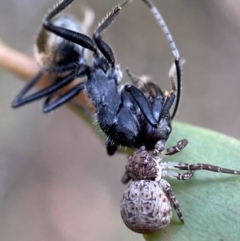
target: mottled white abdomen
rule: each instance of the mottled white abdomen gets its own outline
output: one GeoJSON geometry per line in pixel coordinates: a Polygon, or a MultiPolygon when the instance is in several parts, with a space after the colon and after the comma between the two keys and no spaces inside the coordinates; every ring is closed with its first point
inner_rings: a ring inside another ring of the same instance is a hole
{"type": "Polygon", "coordinates": [[[170,222],[172,215],[172,209],[171,204],[168,198],[161,187],[158,182],[147,180],[141,180],[139,181],[133,181],[125,191],[123,197],[121,204],[121,215],[124,222],[127,227],[133,231],[140,233],[151,233],[162,229],[166,227],[170,222]]]}

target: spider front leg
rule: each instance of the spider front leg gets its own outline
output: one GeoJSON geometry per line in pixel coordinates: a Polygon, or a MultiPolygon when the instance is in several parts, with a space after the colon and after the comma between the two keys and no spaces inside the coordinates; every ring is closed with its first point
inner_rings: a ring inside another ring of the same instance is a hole
{"type": "Polygon", "coordinates": [[[231,169],[224,168],[217,166],[214,165],[201,163],[191,164],[179,162],[168,162],[168,167],[171,168],[182,170],[187,170],[191,172],[202,170],[204,170],[214,172],[230,174],[236,175],[240,175],[240,171],[235,170],[231,169]]]}
{"type": "MultiPolygon", "coordinates": [[[[164,162],[160,161],[161,171],[161,176],[159,177],[164,177],[168,176],[175,179],[180,180],[187,180],[194,176],[194,171],[192,170],[188,170],[188,172],[184,173],[180,173],[174,170],[170,170],[173,169],[179,169],[172,165],[172,162],[164,162]]],[[[154,158],[158,158],[160,156],[161,160],[167,155],[173,155],[181,151],[187,146],[188,142],[186,139],[185,139],[178,141],[176,145],[173,146],[166,149],[164,149],[161,151],[159,151],[157,146],[155,146],[155,148],[153,151],[152,155],[156,157],[154,158]]]]}
{"type": "Polygon", "coordinates": [[[166,149],[162,152],[161,151],[161,155],[173,155],[181,151],[187,146],[188,142],[188,140],[184,139],[179,141],[178,141],[176,145],[168,148],[166,149]]]}

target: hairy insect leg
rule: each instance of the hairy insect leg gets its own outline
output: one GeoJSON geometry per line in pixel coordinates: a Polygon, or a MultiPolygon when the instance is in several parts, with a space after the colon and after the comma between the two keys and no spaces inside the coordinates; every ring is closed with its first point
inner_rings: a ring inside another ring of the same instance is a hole
{"type": "Polygon", "coordinates": [[[73,2],[75,0],[60,0],[60,1],[56,3],[56,4],[53,8],[48,14],[46,18],[47,21],[49,21],[53,18],[59,13],[61,12],[73,2]]]}
{"type": "Polygon", "coordinates": [[[176,196],[173,191],[171,186],[166,180],[162,179],[159,181],[159,185],[163,188],[172,204],[181,222],[184,223],[183,215],[182,214],[179,203],[176,198],[176,196]]]}
{"type": "Polygon", "coordinates": [[[61,1],[54,7],[43,21],[43,27],[49,31],[69,41],[79,45],[92,51],[97,54],[97,50],[94,45],[93,40],[89,37],[88,36],[81,33],[70,30],[63,27],[53,25],[51,22],[52,18],[53,18],[71,4],[74,0],[65,0],[61,1]]]}
{"type": "Polygon", "coordinates": [[[43,108],[43,112],[46,113],[47,113],[55,109],[64,104],[73,98],[85,89],[85,83],[81,83],[75,86],[70,90],[64,94],[62,95],[53,102],[51,104],[50,102],[52,98],[52,95],[49,96],[44,103],[43,108]]]}
{"type": "Polygon", "coordinates": [[[120,13],[123,7],[124,7],[133,0],[126,0],[125,2],[120,5],[118,5],[115,7],[114,7],[112,11],[106,15],[106,16],[102,21],[94,32],[93,37],[94,40],[98,48],[109,63],[112,67],[113,68],[115,68],[115,58],[112,50],[108,44],[101,39],[101,34],[107,27],[111,25],[116,18],[120,13]]]}

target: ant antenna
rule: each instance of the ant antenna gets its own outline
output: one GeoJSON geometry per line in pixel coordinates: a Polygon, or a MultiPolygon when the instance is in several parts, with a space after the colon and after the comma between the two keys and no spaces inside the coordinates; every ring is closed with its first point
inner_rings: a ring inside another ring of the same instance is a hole
{"type": "Polygon", "coordinates": [[[175,61],[174,59],[176,69],[177,79],[177,96],[173,112],[172,111],[171,119],[173,119],[178,109],[181,95],[181,75],[180,56],[179,51],[177,50],[175,42],[173,40],[172,36],[169,31],[167,26],[163,18],[155,5],[149,0],[142,0],[150,9],[150,10],[161,27],[162,30],[165,35],[166,38],[169,43],[171,49],[174,56],[175,61]]]}

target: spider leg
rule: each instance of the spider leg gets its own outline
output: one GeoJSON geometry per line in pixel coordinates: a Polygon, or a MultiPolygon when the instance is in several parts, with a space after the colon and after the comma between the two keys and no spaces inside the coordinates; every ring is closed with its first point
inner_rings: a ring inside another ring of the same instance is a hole
{"type": "Polygon", "coordinates": [[[86,83],[82,82],[81,83],[75,86],[70,90],[64,94],[62,95],[53,102],[51,104],[50,102],[52,98],[52,95],[49,96],[44,103],[43,108],[43,112],[46,113],[47,113],[55,109],[64,104],[73,98],[85,89],[85,84],[86,83]]]}
{"type": "MultiPolygon", "coordinates": [[[[176,171],[172,170],[164,169],[166,170],[162,170],[162,177],[166,177],[167,176],[174,179],[180,180],[184,181],[182,180],[187,180],[191,178],[192,176],[193,178],[194,172],[195,171],[189,171],[184,173],[180,173],[176,171]]],[[[168,163],[161,163],[164,164],[168,165],[168,163]]]]}
{"type": "Polygon", "coordinates": [[[121,179],[122,184],[127,184],[131,179],[129,175],[126,170],[125,171],[121,179]]]}
{"type": "Polygon", "coordinates": [[[92,51],[96,54],[97,54],[97,50],[92,39],[86,35],[67,29],[63,27],[56,26],[51,23],[52,18],[53,18],[71,4],[74,0],[65,0],[61,1],[54,7],[43,21],[43,27],[49,31],[69,41],[79,45],[92,51]]]}
{"type": "Polygon", "coordinates": [[[159,181],[159,185],[163,188],[172,204],[181,222],[184,223],[184,221],[183,216],[181,211],[180,206],[177,199],[176,200],[176,196],[173,191],[171,186],[166,180],[162,179],[159,181]]]}
{"type": "Polygon", "coordinates": [[[12,107],[14,108],[17,108],[27,103],[29,103],[24,100],[25,99],[22,99],[25,94],[40,80],[43,75],[44,72],[45,71],[41,70],[33,77],[33,79],[28,82],[30,83],[27,83],[27,84],[20,92],[13,101],[12,103],[12,107]]]}
{"type": "MultiPolygon", "coordinates": [[[[169,176],[170,177],[179,180],[187,180],[193,176],[194,175],[194,171],[192,170],[188,170],[188,172],[184,173],[178,173],[177,171],[168,169],[179,169],[172,164],[172,162],[161,162],[159,163],[162,168],[162,172],[161,177],[169,176]]],[[[189,142],[185,139],[178,141],[176,145],[163,150],[159,152],[156,148],[154,149],[152,154],[157,157],[160,156],[161,156],[162,159],[165,155],[173,155],[179,152],[187,146],[188,143],[189,142]]]]}
{"type": "Polygon", "coordinates": [[[240,175],[240,171],[224,168],[218,166],[207,164],[200,163],[192,164],[185,163],[179,162],[168,162],[168,167],[170,168],[182,170],[187,170],[191,172],[194,171],[203,170],[215,172],[222,173],[238,175],[240,175]]]}
{"type": "Polygon", "coordinates": [[[179,152],[187,146],[188,142],[186,139],[185,139],[178,141],[176,145],[168,148],[164,150],[161,154],[162,155],[173,155],[179,152]]]}

